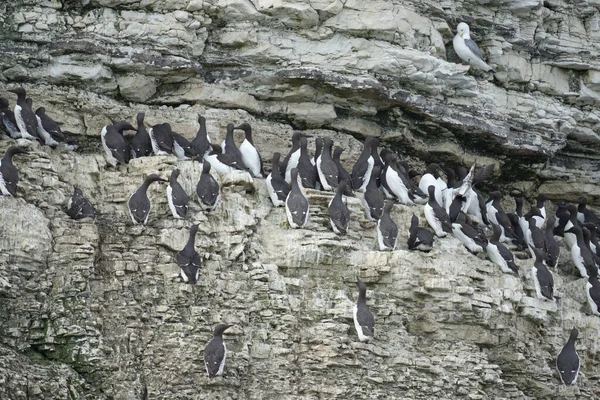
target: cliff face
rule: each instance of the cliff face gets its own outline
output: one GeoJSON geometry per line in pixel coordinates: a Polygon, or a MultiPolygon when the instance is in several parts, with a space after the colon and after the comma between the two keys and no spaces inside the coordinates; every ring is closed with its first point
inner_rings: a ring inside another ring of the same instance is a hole
{"type": "MultiPolygon", "coordinates": [[[[559,271],[554,272],[557,302],[538,301],[529,274],[532,260],[519,260],[520,277],[506,275],[488,261],[471,255],[454,239],[440,240],[431,254],[408,253],[405,243],[411,214],[423,215],[421,207],[394,207],[393,217],[400,228],[399,249],[392,253],[376,252],[374,224],[365,219],[358,199],[347,199],[353,212],[349,236],[340,239],[330,231],[327,215],[328,194],[309,192],[311,223],[307,229],[288,230],[283,209],[272,209],[263,180],[233,180],[222,176],[223,203],[212,213],[201,212],[193,195],[191,217],[182,222],[171,219],[162,184],[150,187],[153,206],[148,227],[131,226],[125,203],[150,172],[166,176],[175,168],[182,170],[181,183],[191,195],[201,172],[198,163],[166,157],[139,158],[119,170],[106,166],[98,134],[110,118],[131,120],[137,111],[146,111],[147,123],[170,122],[174,130],[191,139],[197,131],[197,114],[206,116],[210,137],[220,143],[227,123],[250,122],[255,130],[255,141],[265,160],[275,151],[286,152],[293,129],[330,137],[346,150],[342,159],[348,167],[357,159],[363,136],[375,135],[417,167],[436,159],[448,165],[495,162],[499,171],[494,178],[508,191],[524,193],[531,200],[537,191],[574,201],[583,191],[597,201],[600,116],[599,9],[598,1],[433,2],[423,1],[357,1],[140,0],[22,0],[0,3],[0,96],[15,99],[6,89],[22,84],[34,101],[83,144],[75,154],[29,144],[31,155],[14,157],[20,174],[18,198],[0,198],[0,399],[336,398],[475,399],[598,398],[600,320],[588,314],[583,279],[574,279],[569,255],[563,246],[559,271]],[[459,21],[466,21],[497,74],[468,73],[451,49],[452,32],[459,21]],[[229,351],[225,379],[207,380],[201,354],[218,322],[236,323],[225,336],[229,351]],[[175,255],[184,245],[192,222],[201,224],[195,246],[205,259],[199,284],[194,287],[177,282],[175,255]],[[576,345],[583,362],[577,387],[564,388],[553,371],[555,357],[575,325],[582,333],[576,345]],[[370,344],[358,343],[352,321],[352,306],[357,297],[356,274],[368,284],[368,303],[376,317],[376,339],[370,344]],[[65,215],[65,203],[76,183],[98,208],[97,220],[72,221],[65,215]]],[[[1,153],[14,142],[0,140],[1,153]]]]}

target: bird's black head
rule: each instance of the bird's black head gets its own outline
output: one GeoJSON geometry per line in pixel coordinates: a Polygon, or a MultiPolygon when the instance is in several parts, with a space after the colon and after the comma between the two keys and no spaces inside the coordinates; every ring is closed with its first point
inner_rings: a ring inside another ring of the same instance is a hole
{"type": "Polygon", "coordinates": [[[26,92],[24,88],[22,87],[18,87],[16,88],[7,90],[10,92],[17,94],[18,97],[23,99],[24,100],[26,96],[26,92]]]}
{"type": "Polygon", "coordinates": [[[203,173],[206,174],[210,173],[211,167],[210,161],[204,160],[203,165],[203,173]]]}
{"type": "Polygon", "coordinates": [[[357,285],[360,291],[361,290],[365,290],[366,292],[366,284],[361,280],[359,276],[356,277],[357,281],[357,285]]]}
{"type": "Polygon", "coordinates": [[[179,176],[180,174],[180,170],[178,169],[174,169],[176,170],[173,170],[170,176],[169,182],[175,182],[179,176]]]}
{"type": "Polygon", "coordinates": [[[9,107],[9,103],[8,99],[0,97],[0,110],[8,109],[9,107]]]}
{"type": "Polygon", "coordinates": [[[250,124],[246,122],[243,123],[238,126],[234,128],[237,129],[242,130],[247,133],[248,133],[252,131],[252,128],[250,124]]]}
{"type": "Polygon", "coordinates": [[[113,126],[118,132],[123,133],[123,131],[128,130],[136,131],[134,130],[136,130],[129,122],[125,121],[117,121],[119,122],[115,122],[113,126]]]}
{"type": "Polygon", "coordinates": [[[344,150],[344,149],[338,146],[336,146],[333,152],[333,155],[334,159],[339,159],[339,158],[344,150]]]}
{"type": "Polygon", "coordinates": [[[223,332],[234,325],[228,324],[220,324],[216,326],[214,330],[214,336],[219,336],[223,334],[223,332]]]}
{"type": "Polygon", "coordinates": [[[160,182],[167,182],[167,180],[160,177],[159,175],[155,174],[151,174],[147,176],[146,181],[150,183],[159,181],[160,182]]]}
{"type": "Polygon", "coordinates": [[[7,149],[6,154],[7,155],[13,156],[17,154],[29,154],[29,152],[24,149],[20,147],[14,146],[12,146],[7,149]]]}

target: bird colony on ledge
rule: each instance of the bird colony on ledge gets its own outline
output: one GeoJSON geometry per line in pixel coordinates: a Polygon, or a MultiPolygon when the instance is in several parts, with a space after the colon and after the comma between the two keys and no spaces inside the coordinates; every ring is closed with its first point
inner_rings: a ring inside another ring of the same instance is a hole
{"type": "MultiPolygon", "coordinates": [[[[306,196],[307,188],[336,193],[327,205],[331,229],[339,236],[347,234],[351,213],[344,200],[344,196],[359,196],[367,219],[376,222],[377,248],[381,251],[393,251],[397,248],[398,227],[389,213],[395,205],[422,207],[429,229],[420,225],[419,218],[413,212],[407,245],[410,250],[429,252],[435,245],[435,241],[452,234],[473,254],[484,253],[503,273],[520,275],[512,250],[528,251],[535,261],[530,271],[537,298],[554,302],[553,270],[556,274],[561,247],[555,237],[562,236],[575,266],[574,273],[587,280],[586,294],[592,314],[600,316],[600,284],[597,277],[600,264],[600,220],[586,205],[586,198],[582,197],[577,205],[558,201],[555,216],[547,216],[545,205],[549,198],[543,194],[538,195],[536,204],[523,214],[523,198],[516,198],[516,211],[506,213],[501,203],[503,195],[499,190],[492,191],[486,199],[476,186],[493,176],[494,165],[454,170],[430,163],[422,175],[415,171],[392,150],[385,148],[378,152],[379,138],[367,137],[361,154],[349,173],[339,161],[344,148],[335,147],[331,137],[315,138],[316,149],[313,157],[309,157],[307,135],[296,131],[291,138],[291,149],[284,158],[276,151],[272,156],[272,171],[265,177],[262,158],[254,144],[251,124],[227,125],[225,140],[220,145],[212,143],[207,133],[205,117],[199,116],[199,130],[191,142],[172,130],[169,123],[158,124],[146,129],[143,113],[137,113],[137,128],[125,121],[115,121],[101,129],[100,138],[109,164],[116,168],[133,158],[172,154],[181,160],[190,159],[203,165],[196,189],[199,206],[206,212],[213,211],[220,201],[220,185],[212,174],[234,176],[241,174],[266,181],[269,197],[274,207],[284,207],[290,228],[304,228],[308,225],[310,204],[306,196]],[[234,141],[234,130],[243,130],[245,138],[239,146],[234,141]],[[123,134],[127,130],[136,132],[130,143],[123,134]]],[[[41,106],[34,113],[31,100],[23,88],[9,90],[18,96],[13,113],[6,98],[0,98],[0,127],[13,139],[37,140],[40,144],[74,151],[79,143],[66,137],[41,106]]],[[[174,219],[186,219],[190,197],[177,181],[180,170],[172,171],[168,180],[154,174],[148,176],[136,192],[130,196],[127,205],[133,224],[147,225],[152,205],[146,189],[154,182],[169,182],[166,191],[169,208],[174,219]]],[[[198,282],[202,260],[194,246],[198,224],[191,226],[188,242],[176,257],[181,282],[194,285],[198,282]]],[[[484,60],[481,50],[470,37],[469,26],[461,21],[452,44],[458,56],[473,67],[487,72],[494,70],[484,60]]],[[[204,352],[205,367],[210,378],[223,374],[227,352],[222,334],[233,325],[218,324],[204,352]]],[[[567,342],[556,358],[556,365],[561,380],[565,385],[575,384],[581,364],[574,345],[579,333],[574,327],[567,342]]],[[[367,343],[375,337],[375,321],[366,304],[366,285],[357,277],[358,299],[352,313],[359,340],[367,343]]],[[[0,162],[0,189],[3,196],[17,196],[18,172],[13,163],[14,155],[27,155],[26,149],[11,145],[0,162]]],[[[74,187],[74,192],[67,205],[67,213],[72,219],[96,218],[95,208],[78,187],[74,187]]]]}

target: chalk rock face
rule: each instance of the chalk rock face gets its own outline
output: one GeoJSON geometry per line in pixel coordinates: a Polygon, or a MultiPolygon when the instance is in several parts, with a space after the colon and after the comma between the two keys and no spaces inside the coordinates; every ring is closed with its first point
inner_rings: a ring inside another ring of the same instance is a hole
{"type": "MultiPolygon", "coordinates": [[[[496,265],[468,253],[456,239],[441,239],[430,254],[408,252],[405,244],[413,212],[424,221],[421,207],[395,206],[391,215],[401,231],[396,252],[377,252],[375,224],[366,220],[358,198],[347,198],[352,213],[348,236],[339,238],[330,229],[326,208],[332,195],[309,190],[310,222],[306,229],[287,230],[285,210],[272,208],[263,179],[221,176],[222,203],[213,213],[202,212],[193,193],[202,169],[199,162],[166,156],[137,159],[117,170],[107,165],[98,135],[112,119],[133,121],[137,112],[145,112],[147,126],[169,121],[173,130],[191,140],[198,129],[198,114],[205,116],[212,143],[221,143],[228,123],[252,123],[255,144],[266,161],[275,152],[287,153],[294,130],[308,134],[311,153],[317,136],[328,136],[345,149],[341,160],[349,171],[363,147],[358,138],[378,135],[381,145],[392,148],[419,170],[434,159],[446,165],[496,163],[495,181],[505,190],[533,199],[538,191],[571,202],[586,192],[592,207],[598,203],[600,120],[599,2],[595,1],[457,1],[439,4],[421,0],[376,1],[336,0],[14,0],[0,5],[0,93],[14,108],[15,96],[6,90],[24,85],[36,108],[40,106],[82,145],[75,154],[23,142],[31,154],[14,158],[20,178],[17,198],[0,198],[0,390],[1,399],[347,398],[458,399],[598,399],[600,319],[589,314],[583,280],[574,278],[569,253],[562,247],[560,271],[554,271],[556,302],[538,300],[529,273],[533,260],[519,258],[520,276],[503,275],[496,265]],[[179,181],[192,199],[188,220],[171,219],[163,183],[154,183],[148,193],[153,205],[147,226],[132,226],[125,203],[150,172],[166,178],[175,167],[182,171],[179,181]],[[216,323],[236,324],[227,331],[227,379],[208,380],[201,354],[216,323]],[[454,53],[451,43],[456,27],[448,24],[466,21],[495,74],[472,71],[454,53]],[[561,387],[553,363],[574,325],[581,331],[577,346],[583,364],[577,386],[561,387]],[[195,247],[204,260],[197,286],[178,282],[175,254],[184,247],[192,223],[200,224],[195,247]],[[356,274],[368,285],[367,302],[376,319],[375,338],[369,345],[358,342],[351,313],[357,297],[356,274]],[[98,209],[96,220],[71,221],[64,211],[76,184],[98,209]]],[[[1,136],[0,155],[15,142],[1,136]]]]}

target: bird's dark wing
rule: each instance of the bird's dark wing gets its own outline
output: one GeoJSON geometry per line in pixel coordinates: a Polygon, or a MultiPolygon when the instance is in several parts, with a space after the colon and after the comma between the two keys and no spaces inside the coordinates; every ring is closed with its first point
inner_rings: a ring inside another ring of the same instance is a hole
{"type": "Polygon", "coordinates": [[[466,46],[480,59],[485,61],[483,57],[483,55],[480,49],[476,43],[473,40],[469,39],[464,39],[466,46]]]}
{"type": "Polygon", "coordinates": [[[364,308],[360,308],[357,312],[357,320],[359,324],[363,330],[363,334],[367,336],[374,336],[374,327],[375,323],[374,318],[372,314],[368,309],[364,308]]]}
{"type": "Polygon", "coordinates": [[[209,343],[205,349],[204,354],[204,361],[210,377],[215,377],[219,369],[222,360],[225,354],[225,349],[222,343],[218,342],[214,339],[209,343]]]}

